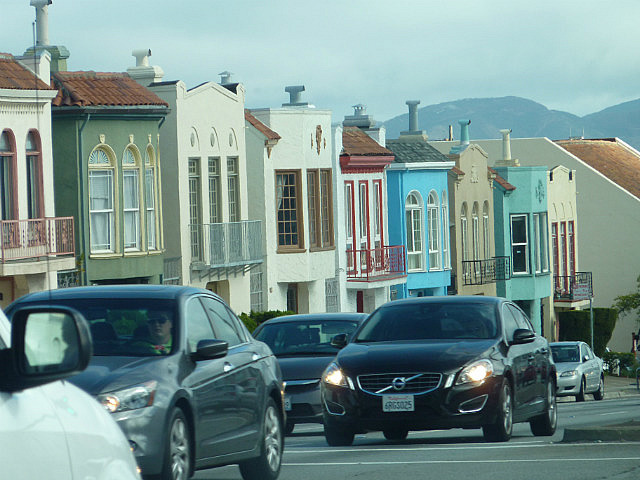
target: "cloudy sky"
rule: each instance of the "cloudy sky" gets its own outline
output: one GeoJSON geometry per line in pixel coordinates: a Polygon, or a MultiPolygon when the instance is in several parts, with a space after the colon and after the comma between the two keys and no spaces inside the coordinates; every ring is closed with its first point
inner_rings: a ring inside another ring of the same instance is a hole
{"type": "MultiPolygon", "coordinates": [[[[164,80],[183,80],[189,88],[208,80],[219,81],[219,73],[228,69],[247,88],[247,107],[276,107],[289,100],[285,85],[306,85],[303,99],[322,109],[332,109],[335,122],[353,113],[352,104],[367,104],[367,113],[382,121],[407,112],[406,99],[420,100],[422,106],[460,99],[514,95],[531,99],[551,108],[582,116],[619,103],[640,98],[640,56],[640,0],[597,1],[587,0],[324,0],[315,2],[300,0],[55,0],[49,7],[49,36],[51,45],[63,45],[69,49],[68,70],[123,71],[136,63],[130,51],[142,48],[152,49],[151,64],[160,66],[165,72],[164,80]]],[[[0,0],[0,51],[20,56],[33,42],[34,9],[27,0],[0,0]]]]}

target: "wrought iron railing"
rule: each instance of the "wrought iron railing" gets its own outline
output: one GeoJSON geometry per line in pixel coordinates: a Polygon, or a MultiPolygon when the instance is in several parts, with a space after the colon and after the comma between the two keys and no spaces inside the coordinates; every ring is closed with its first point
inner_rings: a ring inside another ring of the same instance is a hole
{"type": "Polygon", "coordinates": [[[462,276],[464,285],[482,285],[496,282],[497,281],[510,279],[510,257],[494,257],[490,259],[480,260],[474,260],[462,261],[462,276]]]}
{"type": "Polygon", "coordinates": [[[576,272],[576,274],[571,276],[564,276],[554,275],[554,299],[559,300],[585,300],[593,297],[593,293],[592,272],[576,272]]]}
{"type": "Polygon", "coordinates": [[[191,247],[192,253],[192,264],[203,264],[210,268],[246,265],[256,263],[262,263],[264,254],[263,250],[261,221],[257,220],[196,225],[190,225],[192,243],[191,247]]]}
{"type": "Polygon", "coordinates": [[[172,257],[164,259],[163,278],[163,284],[172,285],[181,285],[181,257],[172,257]]]}
{"type": "Polygon", "coordinates": [[[406,276],[405,254],[405,250],[404,246],[388,246],[379,248],[354,250],[347,250],[347,279],[357,281],[373,281],[406,276]]]}
{"type": "Polygon", "coordinates": [[[30,259],[48,256],[56,256],[75,255],[74,221],[73,217],[53,217],[47,218],[20,220],[0,220],[0,261],[3,263],[8,261],[30,259]]]}

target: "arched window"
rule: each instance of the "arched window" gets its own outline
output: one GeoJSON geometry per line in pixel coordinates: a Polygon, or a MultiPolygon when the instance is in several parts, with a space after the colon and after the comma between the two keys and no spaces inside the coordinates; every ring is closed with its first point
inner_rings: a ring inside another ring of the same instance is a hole
{"type": "Polygon", "coordinates": [[[413,192],[408,195],[405,205],[407,245],[407,271],[415,271],[424,270],[424,259],[423,236],[422,226],[423,224],[423,206],[422,199],[417,192],[413,192]]]}
{"type": "Polygon", "coordinates": [[[483,205],[483,235],[484,259],[491,259],[491,244],[489,218],[489,205],[486,200],[483,205]]]}
{"type": "Polygon", "coordinates": [[[428,198],[428,214],[429,248],[429,266],[430,270],[441,269],[440,239],[441,235],[440,229],[441,229],[439,209],[439,203],[438,194],[434,191],[430,191],[428,198]]]}
{"type": "Polygon", "coordinates": [[[156,168],[155,153],[153,148],[150,144],[145,151],[145,188],[146,226],[147,249],[152,250],[157,250],[157,228],[158,222],[156,204],[156,168]]]}
{"type": "Polygon", "coordinates": [[[16,168],[15,161],[16,153],[14,136],[10,130],[4,130],[0,135],[0,186],[1,220],[12,220],[17,219],[17,200],[16,196],[17,192],[17,188],[15,176],[16,168]]]}
{"type": "Polygon", "coordinates": [[[461,225],[460,234],[461,240],[462,260],[466,262],[469,258],[468,241],[467,204],[463,203],[461,208],[460,219],[461,225]]]}
{"type": "Polygon", "coordinates": [[[442,246],[443,255],[444,267],[448,269],[451,268],[450,247],[449,213],[448,210],[448,199],[447,192],[443,190],[442,195],[442,205],[441,209],[442,213],[443,235],[443,248],[442,246]]]}
{"type": "Polygon", "coordinates": [[[115,252],[115,228],[116,222],[114,204],[115,181],[114,176],[115,171],[113,158],[107,150],[100,147],[92,152],[89,159],[89,206],[90,228],[90,244],[92,253],[115,252]]]}
{"type": "Polygon", "coordinates": [[[472,213],[472,246],[473,260],[480,260],[480,251],[479,228],[479,207],[477,202],[473,204],[472,213]]]}
{"type": "Polygon", "coordinates": [[[141,241],[140,214],[140,170],[138,152],[134,147],[128,146],[124,153],[122,164],[123,168],[123,204],[124,226],[124,246],[125,250],[140,250],[141,241]]]}
{"type": "Polygon", "coordinates": [[[28,219],[44,218],[43,185],[41,143],[37,131],[30,131],[27,136],[26,141],[26,162],[27,184],[27,197],[28,219]]]}

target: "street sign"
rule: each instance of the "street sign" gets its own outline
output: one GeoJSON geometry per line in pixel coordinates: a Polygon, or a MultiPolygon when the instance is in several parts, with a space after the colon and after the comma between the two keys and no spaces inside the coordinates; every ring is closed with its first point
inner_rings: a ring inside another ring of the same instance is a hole
{"type": "Polygon", "coordinates": [[[575,300],[587,300],[591,298],[591,289],[589,284],[579,284],[577,283],[572,286],[572,298],[575,300]]]}

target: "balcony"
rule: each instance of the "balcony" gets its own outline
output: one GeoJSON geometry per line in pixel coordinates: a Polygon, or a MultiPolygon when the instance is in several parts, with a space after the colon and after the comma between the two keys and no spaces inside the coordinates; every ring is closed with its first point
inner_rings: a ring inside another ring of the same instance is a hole
{"type": "Polygon", "coordinates": [[[510,257],[494,257],[494,258],[483,260],[474,260],[462,261],[462,276],[464,285],[482,285],[510,279],[510,257]]]}
{"type": "Polygon", "coordinates": [[[247,221],[196,225],[194,224],[189,225],[191,242],[191,270],[200,272],[200,277],[209,276],[213,273],[217,273],[219,277],[224,274],[241,272],[245,273],[263,262],[264,253],[263,249],[261,221],[247,221]]]}
{"type": "Polygon", "coordinates": [[[406,277],[405,254],[405,250],[404,246],[386,246],[386,247],[358,250],[347,250],[347,280],[355,282],[371,282],[387,280],[406,277]]]}
{"type": "Polygon", "coordinates": [[[74,221],[73,217],[54,217],[23,220],[0,220],[0,263],[4,264],[19,261],[37,260],[45,257],[49,260],[53,257],[71,257],[75,255],[74,221]]]}
{"type": "Polygon", "coordinates": [[[562,276],[554,275],[554,302],[558,302],[567,307],[566,303],[579,302],[593,298],[593,293],[592,272],[577,272],[572,276],[562,276]]]}

